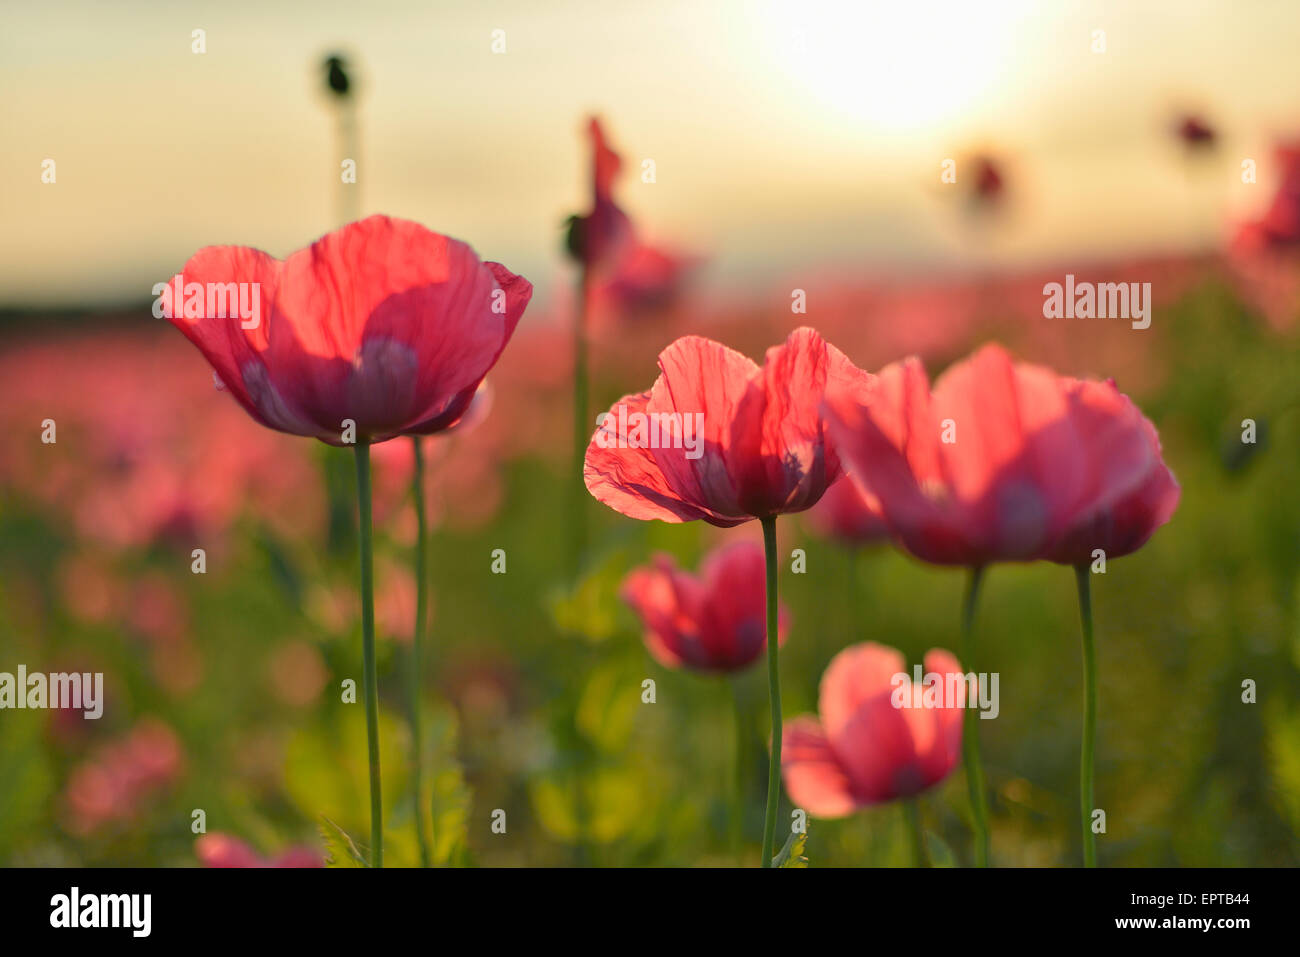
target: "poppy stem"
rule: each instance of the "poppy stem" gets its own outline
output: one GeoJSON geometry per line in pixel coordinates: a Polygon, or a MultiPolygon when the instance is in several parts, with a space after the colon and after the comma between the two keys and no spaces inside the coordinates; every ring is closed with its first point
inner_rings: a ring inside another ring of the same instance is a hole
{"type": "Polygon", "coordinates": [[[1091,827],[1091,817],[1094,805],[1094,759],[1097,717],[1097,683],[1094,632],[1090,593],[1090,570],[1087,563],[1075,566],[1075,571],[1082,626],[1084,716],[1081,751],[1080,796],[1082,842],[1085,868],[1096,867],[1096,839],[1091,827]]]}
{"type": "Polygon", "coordinates": [[[764,538],[766,565],[767,654],[769,695],[771,714],[771,749],[761,866],[768,869],[772,866],[777,809],[779,801],[782,735],[782,714],[778,662],[778,616],[776,519],[774,514],[761,518],[764,538]]]}
{"type": "Polygon", "coordinates": [[[421,866],[427,868],[433,864],[427,835],[425,830],[423,772],[424,761],[421,722],[421,677],[422,647],[427,619],[428,596],[427,537],[426,506],[424,490],[424,460],[421,436],[412,436],[413,460],[413,495],[417,526],[415,556],[416,594],[416,607],[409,666],[410,716],[413,754],[412,777],[414,808],[414,821],[421,866]]]}
{"type": "Polygon", "coordinates": [[[378,730],[378,702],[375,651],[372,527],[372,501],[370,467],[370,448],[368,442],[359,442],[354,446],[359,510],[360,567],[363,637],[363,678],[367,728],[371,811],[371,867],[383,867],[381,782],[378,730]]]}
{"type": "MultiPolygon", "coordinates": [[[[976,867],[988,867],[990,844],[987,801],[978,738],[978,713],[972,702],[968,701],[963,711],[963,726],[962,749],[972,813],[974,855],[976,867]]],[[[963,602],[961,640],[961,657],[968,672],[975,672],[973,625],[978,594],[984,571],[983,566],[972,566],[963,602]]]]}
{"type": "MultiPolygon", "coordinates": [[[[356,108],[354,98],[349,97],[341,100],[337,105],[337,127],[336,136],[341,162],[350,160],[355,163],[359,163],[359,150],[357,132],[356,108]]],[[[337,188],[339,192],[339,217],[342,225],[356,221],[359,217],[358,187],[355,182],[341,181],[337,188]]]]}
{"type": "MultiPolygon", "coordinates": [[[[586,500],[588,496],[584,481],[585,454],[592,429],[588,427],[588,315],[590,292],[590,271],[584,263],[580,269],[576,292],[577,299],[574,320],[573,421],[573,475],[570,481],[569,514],[571,587],[578,588],[587,536],[586,519],[586,500]]],[[[577,832],[575,855],[579,866],[586,866],[591,859],[590,837],[591,813],[586,792],[590,761],[584,747],[578,759],[575,782],[575,812],[577,832]]]]}
{"type": "Polygon", "coordinates": [[[906,819],[911,839],[914,867],[922,868],[931,867],[926,847],[918,798],[913,797],[904,799],[902,803],[903,812],[906,819]]]}
{"type": "Polygon", "coordinates": [[[574,325],[573,438],[573,466],[575,477],[571,500],[571,519],[570,523],[573,573],[576,577],[581,567],[582,554],[586,543],[584,468],[586,449],[591,435],[587,415],[589,401],[587,328],[590,282],[589,272],[585,265],[581,269],[577,290],[577,301],[574,325]]]}
{"type": "Polygon", "coordinates": [[[725,679],[730,689],[733,706],[733,721],[735,736],[735,746],[732,789],[732,804],[730,818],[730,839],[731,853],[739,859],[743,838],[744,800],[746,772],[747,737],[746,732],[746,716],[738,680],[734,678],[725,679]]]}

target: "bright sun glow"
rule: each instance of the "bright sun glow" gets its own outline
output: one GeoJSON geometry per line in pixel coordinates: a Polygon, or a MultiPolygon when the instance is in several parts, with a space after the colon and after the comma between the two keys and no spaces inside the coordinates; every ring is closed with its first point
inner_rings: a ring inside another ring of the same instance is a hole
{"type": "Polygon", "coordinates": [[[861,0],[771,0],[770,32],[778,61],[785,69],[790,83],[799,85],[833,112],[884,132],[917,132],[947,125],[982,104],[988,104],[1003,78],[1011,74],[1009,61],[1025,10],[1019,2],[969,3],[952,0],[896,0],[884,3],[861,0]]]}

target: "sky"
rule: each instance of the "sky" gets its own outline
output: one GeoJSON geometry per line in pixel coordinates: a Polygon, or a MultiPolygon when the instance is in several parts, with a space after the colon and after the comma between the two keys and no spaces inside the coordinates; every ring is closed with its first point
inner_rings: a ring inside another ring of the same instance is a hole
{"type": "Polygon", "coordinates": [[[1273,142],[1300,135],[1300,91],[1295,65],[1300,5],[1292,0],[1128,0],[1121,2],[752,0],[367,2],[68,0],[37,4],[0,2],[0,306],[99,306],[144,301],[202,245],[239,242],[283,256],[336,226],[347,209],[406,217],[466,241],[534,281],[542,298],[570,276],[560,252],[562,222],[588,202],[585,116],[599,113],[626,163],[616,194],[650,238],[707,258],[706,282],[730,289],[814,271],[870,276],[1099,259],[1206,248],[1222,239],[1227,223],[1267,202],[1273,142]],[[337,49],[353,61],[359,85],[357,183],[342,206],[336,116],[323,91],[320,59],[337,49]],[[1008,181],[1008,209],[994,222],[973,222],[958,190],[939,181],[944,159],[957,159],[958,181],[969,157],[981,151],[1003,158],[1008,181]],[[1221,132],[1218,150],[1195,163],[1179,151],[1169,129],[1180,110],[1200,112],[1221,132]],[[1258,161],[1259,183],[1241,184],[1240,162],[1258,161]],[[641,182],[643,161],[654,160],[655,182],[641,182]],[[204,30],[205,53],[192,52],[196,29],[204,30]],[[47,159],[54,159],[55,182],[41,182],[47,159]]]}

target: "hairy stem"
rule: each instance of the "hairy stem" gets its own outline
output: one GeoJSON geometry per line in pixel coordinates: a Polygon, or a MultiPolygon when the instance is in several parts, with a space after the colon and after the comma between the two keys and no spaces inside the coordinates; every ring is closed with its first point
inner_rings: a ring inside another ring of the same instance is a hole
{"type": "Polygon", "coordinates": [[[1094,632],[1090,593],[1090,570],[1085,562],[1075,567],[1076,580],[1082,625],[1082,651],[1084,674],[1083,686],[1084,710],[1081,751],[1080,786],[1081,832],[1085,868],[1096,867],[1096,839],[1091,827],[1091,817],[1094,806],[1094,761],[1097,715],[1097,683],[1094,632]]]}
{"type": "Polygon", "coordinates": [[[372,530],[372,500],[370,466],[370,447],[368,442],[358,442],[355,447],[355,457],[359,511],[360,555],[360,582],[362,605],[364,684],[369,764],[371,816],[371,867],[383,867],[381,778],[378,727],[378,701],[375,646],[372,530]]]}
{"type": "Polygon", "coordinates": [[[413,494],[417,527],[415,555],[415,569],[417,592],[415,616],[409,665],[410,716],[413,758],[412,763],[412,785],[414,805],[414,822],[421,866],[431,867],[432,857],[428,836],[425,829],[423,772],[424,762],[421,714],[421,688],[422,648],[427,620],[428,592],[427,518],[424,485],[424,465],[422,437],[412,435],[413,461],[413,494]]]}
{"type": "Polygon", "coordinates": [[[761,519],[764,537],[766,565],[767,657],[770,708],[771,712],[771,748],[761,867],[772,866],[777,809],[779,801],[782,739],[782,719],[778,659],[779,642],[778,636],[777,551],[775,516],[768,516],[761,519]]]}
{"type": "MultiPolygon", "coordinates": [[[[988,867],[990,843],[986,789],[978,738],[978,711],[973,702],[967,700],[967,706],[963,711],[963,757],[972,812],[974,856],[976,867],[988,867]]],[[[972,566],[963,603],[961,635],[961,659],[967,673],[978,673],[975,663],[973,625],[978,594],[984,571],[981,566],[972,566]]],[[[968,687],[968,694],[975,690],[968,687]]]]}

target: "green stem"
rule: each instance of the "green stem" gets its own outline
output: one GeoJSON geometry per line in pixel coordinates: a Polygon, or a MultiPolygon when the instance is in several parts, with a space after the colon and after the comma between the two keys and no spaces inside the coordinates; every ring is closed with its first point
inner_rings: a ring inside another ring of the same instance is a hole
{"type": "Polygon", "coordinates": [[[574,327],[573,436],[573,468],[575,476],[571,494],[571,512],[570,521],[572,570],[576,578],[581,566],[582,554],[586,544],[584,468],[586,451],[593,431],[587,415],[589,401],[587,323],[588,325],[589,283],[588,270],[583,266],[577,287],[577,302],[574,327]]]}
{"type": "Polygon", "coordinates": [[[1091,817],[1094,806],[1094,760],[1097,714],[1097,683],[1094,632],[1090,593],[1090,570],[1085,562],[1075,567],[1076,580],[1082,625],[1082,634],[1084,717],[1082,736],[1080,781],[1080,803],[1084,867],[1091,868],[1096,867],[1096,839],[1091,827],[1091,817]]]}
{"type": "Polygon", "coordinates": [[[761,518],[764,538],[766,563],[767,658],[771,723],[771,750],[761,867],[770,868],[772,864],[780,779],[782,739],[782,721],[778,661],[778,615],[776,517],[772,515],[761,518]]]}
{"type": "Polygon", "coordinates": [[[903,799],[902,806],[910,834],[914,866],[920,868],[930,867],[930,863],[926,849],[919,802],[916,797],[903,799]]]}
{"type": "Polygon", "coordinates": [[[730,844],[732,855],[739,859],[743,838],[744,798],[746,774],[746,754],[747,750],[746,715],[741,696],[738,678],[725,679],[730,689],[733,707],[733,722],[735,737],[735,744],[730,821],[730,844]]]}
{"type": "Polygon", "coordinates": [[[355,457],[359,516],[364,675],[363,679],[367,726],[371,811],[371,867],[383,867],[381,781],[378,730],[378,702],[375,649],[372,532],[372,500],[370,470],[370,448],[368,442],[358,442],[355,447],[355,457]]]}
{"type": "MultiPolygon", "coordinates": [[[[360,165],[355,100],[349,97],[338,103],[336,136],[340,155],[340,161],[350,159],[360,165]]],[[[359,186],[355,183],[344,183],[340,178],[336,187],[339,191],[339,217],[341,225],[353,222],[359,218],[359,186]]]]}
{"type": "MultiPolygon", "coordinates": [[[[576,291],[577,300],[574,321],[573,422],[572,476],[569,499],[570,566],[572,588],[577,588],[587,539],[586,510],[588,494],[584,484],[585,456],[593,428],[588,416],[588,316],[590,296],[590,271],[583,265],[581,269],[576,291]]],[[[591,813],[586,792],[586,785],[590,762],[583,743],[576,770],[575,814],[577,827],[576,858],[580,867],[589,864],[593,853],[590,846],[591,813]]]]}
{"type": "MultiPolygon", "coordinates": [[[[978,739],[978,709],[969,700],[963,712],[963,757],[972,812],[974,855],[976,867],[988,867],[990,845],[987,797],[978,739]]],[[[981,566],[972,566],[963,603],[960,656],[967,673],[975,673],[973,624],[978,593],[984,570],[981,566]]]]}
{"type": "Polygon", "coordinates": [[[417,527],[415,558],[415,569],[417,590],[416,607],[409,666],[410,717],[413,755],[412,766],[412,783],[414,806],[414,822],[421,865],[426,868],[432,866],[432,856],[425,828],[423,772],[424,759],[421,720],[421,685],[422,647],[427,619],[428,589],[427,521],[424,488],[424,465],[422,437],[412,435],[413,461],[413,493],[417,527]]]}

